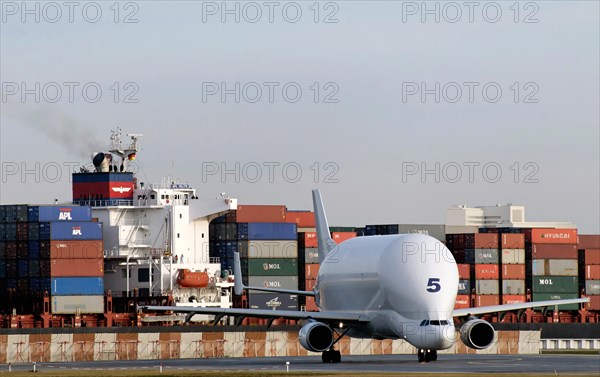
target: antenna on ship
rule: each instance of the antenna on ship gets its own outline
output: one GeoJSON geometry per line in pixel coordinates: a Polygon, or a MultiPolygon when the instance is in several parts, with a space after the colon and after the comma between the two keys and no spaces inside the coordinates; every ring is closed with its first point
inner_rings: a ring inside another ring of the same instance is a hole
{"type": "Polygon", "coordinates": [[[127,144],[122,141],[122,132],[121,128],[111,131],[111,132],[109,153],[99,152],[92,153],[92,160],[96,170],[96,172],[126,172],[128,162],[135,160],[137,152],[141,149],[138,144],[138,138],[142,137],[142,134],[137,134],[131,133],[126,135],[131,138],[131,143],[127,144]],[[121,158],[120,165],[113,164],[113,154],[121,158]]]}

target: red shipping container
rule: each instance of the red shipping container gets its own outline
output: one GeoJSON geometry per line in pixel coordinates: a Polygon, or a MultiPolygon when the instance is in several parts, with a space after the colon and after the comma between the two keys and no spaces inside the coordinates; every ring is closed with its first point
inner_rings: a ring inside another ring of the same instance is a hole
{"type": "Polygon", "coordinates": [[[470,295],[458,295],[457,294],[454,308],[456,309],[460,309],[469,308],[470,306],[470,295]]]}
{"type": "Polygon", "coordinates": [[[525,249],[525,238],[524,234],[514,233],[502,233],[501,236],[501,249],[525,249]]]}
{"type": "Polygon", "coordinates": [[[475,234],[467,234],[465,237],[465,248],[469,249],[472,248],[478,249],[483,248],[489,248],[498,249],[498,233],[477,233],[475,234]]]}
{"type": "Polygon", "coordinates": [[[104,257],[103,248],[103,240],[74,240],[70,241],[50,241],[50,259],[100,259],[104,257]]]}
{"type": "Polygon", "coordinates": [[[498,295],[476,295],[475,300],[475,307],[477,307],[499,305],[500,301],[500,296],[498,295]]]}
{"type": "Polygon", "coordinates": [[[475,266],[475,279],[479,280],[494,279],[499,279],[499,269],[497,264],[479,264],[475,266]]]}
{"type": "Polygon", "coordinates": [[[55,259],[51,261],[51,277],[97,277],[104,276],[104,263],[102,259],[55,259]]]}
{"type": "Polygon", "coordinates": [[[285,218],[286,223],[296,223],[298,228],[315,228],[316,224],[314,213],[310,211],[286,211],[285,218]]]}
{"type": "Polygon", "coordinates": [[[587,304],[586,308],[589,310],[600,310],[600,295],[589,295],[591,296],[586,296],[590,298],[590,302],[587,304]]]}
{"type": "Polygon", "coordinates": [[[459,278],[462,279],[470,279],[470,266],[472,265],[466,264],[457,264],[457,266],[459,274],[459,278]]]}
{"type": "Polygon", "coordinates": [[[305,282],[305,290],[308,291],[313,291],[313,289],[316,283],[316,280],[312,279],[308,280],[308,278],[305,282]]]}
{"type": "Polygon", "coordinates": [[[305,264],[305,276],[306,280],[313,280],[317,278],[319,268],[320,264],[305,264]]]}
{"type": "Polygon", "coordinates": [[[578,242],[577,233],[577,229],[547,229],[533,228],[531,231],[531,239],[532,243],[539,244],[572,244],[576,245],[578,242]]]}
{"type": "Polygon", "coordinates": [[[356,232],[333,232],[332,235],[332,239],[338,244],[349,239],[357,237],[356,236],[356,232]]]}
{"type": "Polygon", "coordinates": [[[318,241],[317,237],[316,232],[304,232],[302,233],[298,233],[299,241],[299,246],[301,246],[307,248],[317,248],[318,246],[318,241]]]}
{"type": "Polygon", "coordinates": [[[584,254],[584,263],[587,265],[599,265],[600,263],[600,249],[585,249],[584,254]]]}
{"type": "Polygon", "coordinates": [[[242,223],[262,222],[271,223],[278,223],[285,222],[286,214],[286,207],[282,205],[238,205],[236,217],[237,222],[242,223]]]}
{"type": "Polygon", "coordinates": [[[532,244],[532,259],[578,259],[578,253],[576,245],[559,244],[532,244]]]}
{"type": "Polygon", "coordinates": [[[526,298],[525,295],[503,295],[502,298],[502,304],[508,304],[525,303],[526,298]]]}
{"type": "Polygon", "coordinates": [[[511,280],[520,280],[525,279],[526,272],[525,265],[521,264],[514,264],[508,265],[502,265],[501,270],[502,268],[502,279],[511,280]]]}
{"type": "Polygon", "coordinates": [[[579,244],[578,249],[600,249],[600,235],[581,235],[581,233],[578,237],[579,244]]]}
{"type": "Polygon", "coordinates": [[[319,311],[317,306],[316,304],[315,297],[309,296],[307,296],[306,299],[306,311],[319,311]]]}
{"type": "Polygon", "coordinates": [[[600,265],[585,265],[585,279],[588,280],[600,280],[600,265]]]}

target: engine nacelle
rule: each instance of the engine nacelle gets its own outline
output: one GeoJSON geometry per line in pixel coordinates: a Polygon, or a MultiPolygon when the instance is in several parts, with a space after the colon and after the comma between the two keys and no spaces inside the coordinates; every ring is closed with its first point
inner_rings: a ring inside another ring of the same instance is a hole
{"type": "Polygon", "coordinates": [[[302,327],[299,332],[299,343],[306,349],[313,352],[322,352],[328,350],[331,346],[333,342],[333,330],[326,324],[319,322],[310,322],[302,327]]]}
{"type": "Polygon", "coordinates": [[[474,349],[484,349],[490,346],[494,340],[495,332],[491,324],[484,320],[478,319],[473,319],[466,322],[460,329],[460,336],[463,343],[467,346],[474,349]]]}

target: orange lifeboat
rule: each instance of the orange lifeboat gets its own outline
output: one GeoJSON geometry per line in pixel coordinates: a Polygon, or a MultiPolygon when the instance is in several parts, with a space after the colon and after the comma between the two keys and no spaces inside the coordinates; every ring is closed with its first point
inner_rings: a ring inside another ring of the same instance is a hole
{"type": "Polygon", "coordinates": [[[209,281],[209,277],[207,273],[198,271],[191,271],[188,269],[180,269],[177,280],[178,284],[182,287],[187,288],[203,288],[208,286],[209,281]]]}

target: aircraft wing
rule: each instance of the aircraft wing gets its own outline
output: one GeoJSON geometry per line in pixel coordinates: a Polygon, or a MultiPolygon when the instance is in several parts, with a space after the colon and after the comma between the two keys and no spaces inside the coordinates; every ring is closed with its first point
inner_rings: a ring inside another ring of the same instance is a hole
{"type": "Polygon", "coordinates": [[[559,305],[581,303],[585,303],[589,302],[589,298],[582,298],[578,299],[549,300],[543,301],[499,305],[478,307],[474,308],[456,309],[453,312],[453,316],[456,317],[471,315],[475,315],[498,312],[516,310],[539,307],[553,307],[559,305]]]}
{"type": "Polygon", "coordinates": [[[227,308],[212,308],[196,307],[174,306],[142,306],[141,309],[151,311],[169,311],[187,313],[190,319],[195,314],[199,314],[216,315],[215,322],[226,316],[231,316],[243,318],[248,317],[266,318],[273,319],[282,318],[300,320],[305,320],[312,319],[323,322],[336,324],[340,322],[351,323],[365,323],[371,321],[366,315],[358,313],[338,312],[334,311],[326,312],[309,312],[303,311],[281,310],[249,309],[227,308]]]}

